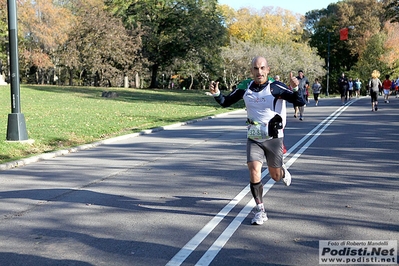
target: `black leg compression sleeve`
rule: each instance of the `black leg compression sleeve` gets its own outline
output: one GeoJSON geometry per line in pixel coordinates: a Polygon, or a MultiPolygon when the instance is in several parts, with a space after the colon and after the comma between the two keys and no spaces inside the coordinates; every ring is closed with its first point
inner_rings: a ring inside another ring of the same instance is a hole
{"type": "Polygon", "coordinates": [[[263,186],[262,182],[258,182],[260,183],[250,183],[250,187],[252,195],[255,200],[256,204],[260,204],[263,203],[263,186]]]}

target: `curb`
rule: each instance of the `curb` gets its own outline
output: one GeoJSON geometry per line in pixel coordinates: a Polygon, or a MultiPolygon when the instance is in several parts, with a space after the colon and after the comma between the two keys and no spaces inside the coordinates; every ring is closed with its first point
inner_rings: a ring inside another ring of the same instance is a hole
{"type": "Polygon", "coordinates": [[[68,149],[60,150],[54,152],[46,153],[35,156],[5,163],[0,165],[0,171],[20,167],[37,162],[50,159],[57,157],[63,156],[68,154],[90,149],[103,145],[110,144],[119,141],[148,134],[178,127],[186,125],[195,123],[200,121],[212,119],[219,117],[225,116],[236,112],[240,112],[244,109],[240,109],[230,112],[228,112],[212,116],[205,117],[193,120],[188,121],[155,128],[141,131],[141,132],[124,135],[91,143],[82,145],[68,149]]]}

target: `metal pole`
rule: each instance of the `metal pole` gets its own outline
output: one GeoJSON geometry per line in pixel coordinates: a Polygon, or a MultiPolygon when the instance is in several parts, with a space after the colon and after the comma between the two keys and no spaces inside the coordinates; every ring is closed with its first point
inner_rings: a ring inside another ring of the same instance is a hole
{"type": "Polygon", "coordinates": [[[16,0],[7,0],[8,10],[8,18],[9,40],[10,64],[10,74],[11,96],[11,109],[12,113],[8,115],[7,140],[13,141],[28,140],[28,136],[26,128],[24,115],[20,113],[21,109],[20,104],[20,95],[19,72],[18,53],[17,12],[16,0]]]}
{"type": "Polygon", "coordinates": [[[330,34],[332,33],[328,32],[328,48],[327,65],[327,81],[326,92],[326,96],[329,96],[329,82],[330,66],[330,34]]]}

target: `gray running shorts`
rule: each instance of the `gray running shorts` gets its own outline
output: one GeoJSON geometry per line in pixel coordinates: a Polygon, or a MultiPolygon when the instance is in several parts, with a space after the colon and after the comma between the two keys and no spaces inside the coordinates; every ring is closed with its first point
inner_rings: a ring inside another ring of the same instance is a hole
{"type": "Polygon", "coordinates": [[[257,142],[253,140],[247,138],[247,162],[258,161],[262,163],[266,160],[267,166],[278,168],[278,167],[282,167],[283,163],[283,138],[276,138],[268,140],[262,142],[257,142]]]}

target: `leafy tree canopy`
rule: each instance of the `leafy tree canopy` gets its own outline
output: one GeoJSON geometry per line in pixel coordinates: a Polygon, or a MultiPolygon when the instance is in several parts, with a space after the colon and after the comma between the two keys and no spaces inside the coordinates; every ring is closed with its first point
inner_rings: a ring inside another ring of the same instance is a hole
{"type": "Polygon", "coordinates": [[[152,64],[152,74],[151,87],[157,86],[156,80],[159,67],[165,68],[173,63],[175,59],[183,59],[194,51],[199,55],[204,50],[218,51],[217,50],[225,35],[225,29],[222,25],[221,21],[221,17],[216,8],[217,4],[217,0],[205,0],[201,1],[191,0],[178,1],[168,0],[161,1],[155,0],[116,0],[106,2],[114,13],[122,18],[126,26],[130,28],[136,25],[141,25],[145,33],[142,38],[143,42],[143,54],[152,64]]]}
{"type": "Polygon", "coordinates": [[[275,9],[270,7],[264,7],[261,11],[253,10],[246,8],[242,8],[236,11],[226,6],[221,6],[225,19],[225,23],[228,29],[229,36],[238,40],[255,43],[263,45],[274,44],[284,44],[300,40],[302,32],[302,26],[300,17],[287,10],[279,8],[275,9]]]}

